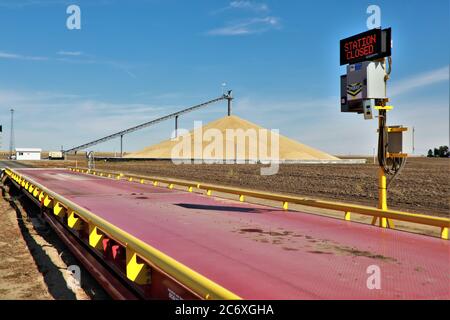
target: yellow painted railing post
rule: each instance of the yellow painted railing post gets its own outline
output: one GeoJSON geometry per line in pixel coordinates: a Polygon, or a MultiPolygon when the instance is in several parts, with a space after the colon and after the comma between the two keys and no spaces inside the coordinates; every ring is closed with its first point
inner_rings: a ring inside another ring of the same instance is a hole
{"type": "Polygon", "coordinates": [[[444,239],[448,240],[449,238],[449,228],[447,227],[442,227],[441,230],[441,238],[444,239]]]}
{"type": "Polygon", "coordinates": [[[175,188],[174,187],[174,186],[171,182],[169,185],[168,183],[168,188],[171,189],[175,188]]]}
{"type": "Polygon", "coordinates": [[[345,222],[346,221],[351,221],[351,212],[347,211],[346,211],[344,215],[345,222]]]}
{"type": "Polygon", "coordinates": [[[288,202],[286,201],[284,201],[283,204],[282,208],[283,206],[283,210],[288,210],[289,206],[288,202]]]}
{"type": "Polygon", "coordinates": [[[99,233],[98,232],[98,228],[94,225],[90,223],[89,224],[89,245],[97,249],[102,249],[103,245],[102,244],[103,235],[99,233]]]}
{"type": "Polygon", "coordinates": [[[149,284],[150,282],[149,272],[149,268],[147,264],[137,262],[137,254],[130,248],[126,248],[126,270],[127,278],[136,283],[142,285],[149,284]]]}
{"type": "Polygon", "coordinates": [[[240,195],[239,197],[239,201],[242,202],[246,201],[245,200],[245,199],[244,195],[240,195]]]}
{"type": "Polygon", "coordinates": [[[206,194],[209,196],[213,195],[212,194],[212,190],[210,189],[208,189],[206,194]]]}
{"type": "Polygon", "coordinates": [[[141,179],[140,182],[142,184],[144,184],[145,180],[144,182],[144,179],[141,179]]]}
{"type": "Polygon", "coordinates": [[[188,187],[188,192],[193,192],[193,187],[191,186],[188,187]]]}
{"type": "Polygon", "coordinates": [[[158,181],[154,181],[153,184],[153,186],[156,186],[154,187],[158,186],[158,181]]]}

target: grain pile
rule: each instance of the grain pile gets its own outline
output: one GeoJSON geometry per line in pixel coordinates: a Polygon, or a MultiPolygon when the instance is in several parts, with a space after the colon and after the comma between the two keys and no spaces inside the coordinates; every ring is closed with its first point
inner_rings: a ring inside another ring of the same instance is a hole
{"type": "Polygon", "coordinates": [[[257,159],[267,159],[271,157],[276,148],[272,148],[272,142],[278,138],[279,144],[279,160],[338,160],[340,159],[326,153],[283,136],[274,133],[248,121],[233,115],[218,119],[184,134],[173,140],[169,139],[155,145],[147,147],[142,150],[126,155],[129,158],[147,158],[168,159],[172,158],[235,159],[255,160],[255,155],[257,159]],[[203,155],[196,154],[194,148],[196,145],[201,147],[203,155]],[[181,145],[184,141],[185,150],[190,149],[190,152],[180,152],[181,145]],[[232,135],[238,133],[239,128],[244,135],[239,137],[232,135]]]}

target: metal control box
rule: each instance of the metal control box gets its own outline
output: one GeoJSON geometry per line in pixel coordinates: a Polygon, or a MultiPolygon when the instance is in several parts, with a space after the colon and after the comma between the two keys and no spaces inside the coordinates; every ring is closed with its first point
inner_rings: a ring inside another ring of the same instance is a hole
{"type": "Polygon", "coordinates": [[[407,127],[399,126],[388,126],[388,135],[387,152],[397,154],[408,153],[412,153],[412,136],[407,127]]]}
{"type": "Polygon", "coordinates": [[[341,112],[351,112],[364,113],[365,119],[372,119],[372,111],[375,99],[386,99],[386,85],[385,78],[386,74],[384,64],[378,61],[367,61],[346,66],[347,67],[347,74],[341,76],[341,112]]]}
{"type": "Polygon", "coordinates": [[[383,63],[379,62],[367,61],[347,66],[347,101],[352,101],[364,99],[386,99],[386,89],[385,76],[386,74],[383,63]]]}

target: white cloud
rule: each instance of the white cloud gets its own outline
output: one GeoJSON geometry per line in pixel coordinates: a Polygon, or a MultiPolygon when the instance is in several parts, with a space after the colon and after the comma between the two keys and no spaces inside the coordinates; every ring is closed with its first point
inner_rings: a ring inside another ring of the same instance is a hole
{"type": "Polygon", "coordinates": [[[249,35],[258,33],[262,33],[271,30],[280,28],[279,18],[275,17],[268,16],[263,18],[253,18],[245,20],[234,22],[227,25],[223,27],[210,30],[207,34],[211,35],[224,36],[228,36],[249,35]]]}
{"type": "Polygon", "coordinates": [[[80,51],[64,51],[62,50],[57,52],[58,55],[71,56],[80,56],[84,54],[80,51]]]}
{"type": "Polygon", "coordinates": [[[392,96],[397,96],[415,89],[435,84],[436,83],[449,80],[449,66],[447,66],[427,72],[423,73],[401,80],[397,82],[393,82],[389,94],[392,96]]]}
{"type": "Polygon", "coordinates": [[[246,9],[259,12],[263,11],[265,12],[269,10],[269,8],[267,4],[250,1],[232,1],[229,6],[230,8],[241,9],[246,9]]]}
{"type": "Polygon", "coordinates": [[[53,57],[31,56],[8,52],[0,51],[0,59],[17,60],[40,61],[53,61],[66,63],[85,64],[91,64],[104,65],[109,66],[122,71],[129,75],[129,76],[136,79],[136,75],[131,71],[132,67],[126,63],[112,60],[108,60],[96,59],[92,56],[84,53],[80,51],[62,51],[62,50],[55,53],[62,57],[53,57]]]}
{"type": "Polygon", "coordinates": [[[232,10],[251,11],[257,13],[266,13],[270,11],[268,4],[252,1],[231,1],[227,6],[213,11],[210,13],[215,14],[219,14],[228,11],[232,10]]]}
{"type": "Polygon", "coordinates": [[[47,57],[33,56],[28,56],[20,54],[12,53],[11,53],[0,51],[0,59],[22,60],[24,60],[41,61],[48,60],[48,58],[47,57]]]}

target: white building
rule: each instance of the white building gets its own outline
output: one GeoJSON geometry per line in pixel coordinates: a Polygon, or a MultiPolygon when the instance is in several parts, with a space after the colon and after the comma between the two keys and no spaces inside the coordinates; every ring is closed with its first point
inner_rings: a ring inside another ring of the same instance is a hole
{"type": "Polygon", "coordinates": [[[38,148],[17,148],[15,149],[16,155],[16,160],[41,160],[41,155],[42,149],[38,148]]]}

